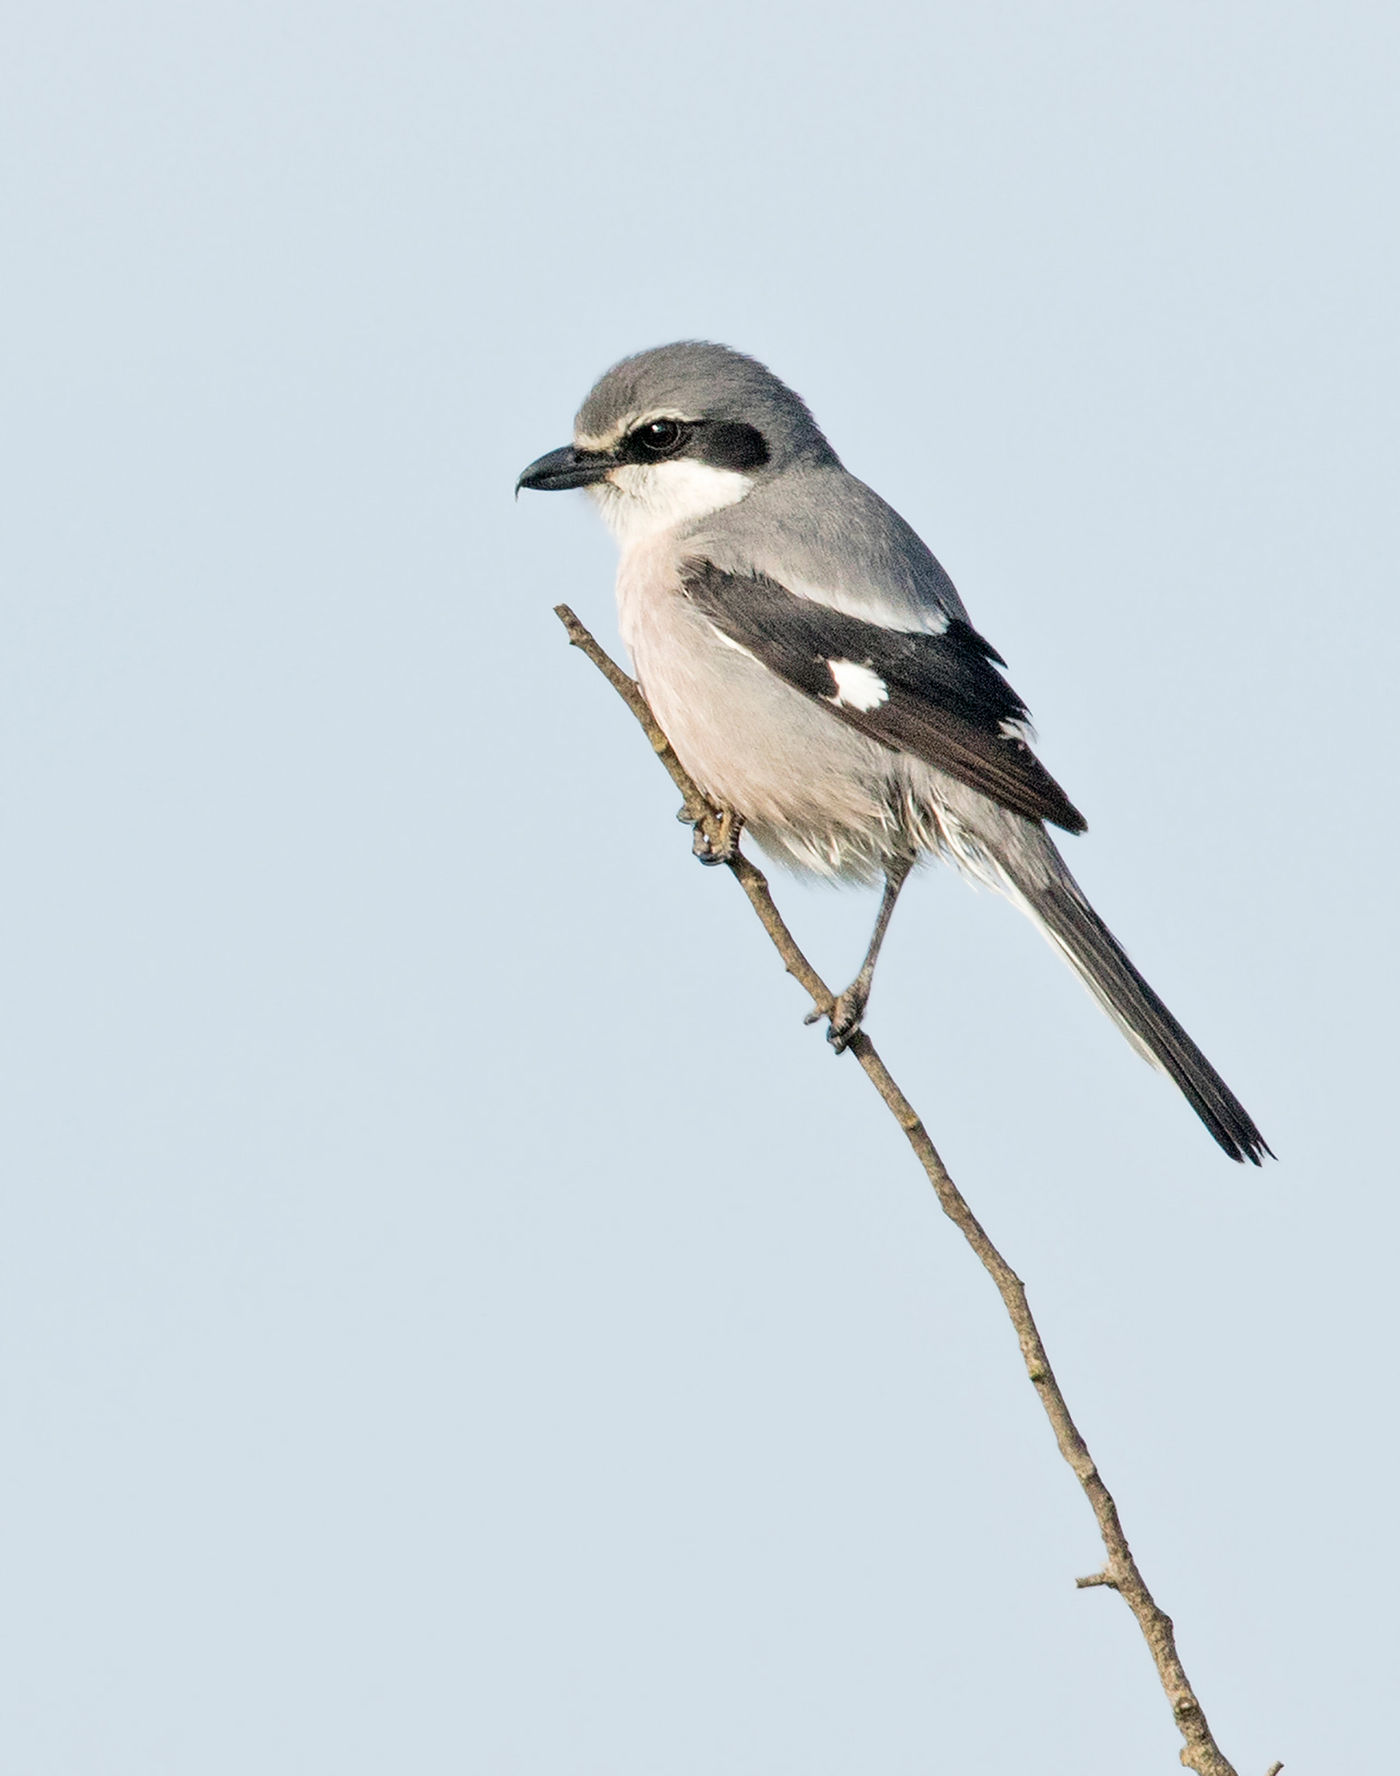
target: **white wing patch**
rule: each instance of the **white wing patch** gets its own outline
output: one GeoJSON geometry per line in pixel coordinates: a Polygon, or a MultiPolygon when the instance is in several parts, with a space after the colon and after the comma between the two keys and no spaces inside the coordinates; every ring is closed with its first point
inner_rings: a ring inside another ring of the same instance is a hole
{"type": "Polygon", "coordinates": [[[873,710],[888,701],[889,691],[885,681],[869,666],[843,659],[833,659],[826,662],[836,684],[836,692],[826,700],[863,712],[873,710]]]}

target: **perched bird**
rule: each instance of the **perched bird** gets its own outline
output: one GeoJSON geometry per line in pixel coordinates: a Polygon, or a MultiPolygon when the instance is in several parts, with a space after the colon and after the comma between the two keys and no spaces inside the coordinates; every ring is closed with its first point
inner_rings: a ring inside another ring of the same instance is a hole
{"type": "Polygon", "coordinates": [[[1020,906],[1050,938],[1142,1056],[1170,1076],[1227,1155],[1258,1164],[1269,1150],[1254,1122],[1089,905],[1045,827],[1080,833],[1087,823],[1029,748],[1028,710],[998,669],[1006,663],[973,627],[949,576],[905,520],[843,466],[801,398],[757,360],[714,343],[682,342],[638,353],[603,374],[578,412],[573,443],[539,458],[520,475],[518,489],[588,489],[621,546],[617,591],[621,630],[646,697],[684,766],[726,818],[727,841],[717,851],[697,828],[695,849],[705,862],[727,862],[742,824],[769,854],[801,870],[860,883],[884,879],[883,900],[862,969],[830,1010],[829,1038],[840,1050],[861,1024],[880,946],[902,884],[921,855],[941,855],[1020,906]]]}

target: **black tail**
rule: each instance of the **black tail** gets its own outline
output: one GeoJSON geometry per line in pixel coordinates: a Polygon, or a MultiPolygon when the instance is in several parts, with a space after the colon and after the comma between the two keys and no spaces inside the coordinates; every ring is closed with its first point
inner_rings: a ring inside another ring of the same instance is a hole
{"type": "Polygon", "coordinates": [[[1251,1117],[1135,966],[1061,864],[1059,879],[1016,882],[1011,870],[1016,896],[1071,963],[1082,979],[1143,1056],[1170,1076],[1218,1144],[1233,1160],[1261,1164],[1263,1155],[1274,1156],[1251,1117]]]}

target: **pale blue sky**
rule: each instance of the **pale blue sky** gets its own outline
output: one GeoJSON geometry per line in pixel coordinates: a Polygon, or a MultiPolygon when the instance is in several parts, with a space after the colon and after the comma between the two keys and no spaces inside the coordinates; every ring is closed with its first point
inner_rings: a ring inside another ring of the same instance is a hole
{"type": "MultiPolygon", "coordinates": [[[[1397,467],[1396,15],[1376,4],[579,5],[57,4],[10,10],[0,56],[5,232],[3,1276],[4,1771],[20,1776],[871,1776],[968,1772],[1122,1776],[1176,1768],[1177,1737],[1124,1607],[1071,1581],[1099,1563],[1093,1522],[1056,1454],[997,1303],[851,1062],[832,1059],[731,883],[696,867],[648,750],[549,615],[561,597],[610,635],[612,548],[581,497],[510,501],[518,468],[560,442],[592,377],[623,352],[685,335],[718,338],[762,356],[806,396],[844,458],[927,536],[1034,710],[1047,762],[1091,821],[1070,858],[1104,914],[1258,1119],[1281,1159],[1261,1174],[1232,1167],[1013,911],[933,872],[900,905],[869,1025],[978,1210],[1028,1283],[1054,1358],[1224,1746],[1243,1772],[1376,1773],[1394,1759],[1394,825],[1390,779],[1397,467]]],[[[854,969],[872,903],[777,883],[794,925],[834,980],[854,969]]]]}

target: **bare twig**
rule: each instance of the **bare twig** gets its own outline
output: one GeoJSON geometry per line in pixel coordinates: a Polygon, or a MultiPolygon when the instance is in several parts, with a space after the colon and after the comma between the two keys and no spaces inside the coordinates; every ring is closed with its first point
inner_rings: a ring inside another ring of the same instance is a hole
{"type": "MultiPolygon", "coordinates": [[[[1086,1494],[1099,1527],[1107,1557],[1102,1571],[1076,1581],[1081,1588],[1102,1586],[1117,1590],[1132,1611],[1144,1636],[1184,1744],[1180,1761],[1199,1776],[1238,1776],[1216,1743],[1177,1653],[1171,1619],[1156,1604],[1134,1560],[1113,1500],[1067,1407],[1031,1312],[1023,1283],[992,1242],[949,1175],[927,1131],[862,1030],[847,1045],[904,1132],[949,1219],[953,1221],[995,1283],[1016,1332],[1027,1373],[1038,1394],[1060,1450],[1086,1494]]],[[[603,673],[646,732],[656,754],[683,796],[685,817],[698,823],[715,846],[722,840],[721,813],[709,803],[676,756],[636,682],[616,665],[567,605],[555,607],[571,641],[603,673]]],[[[815,1009],[827,1013],[835,997],[797,945],[772,900],[765,877],[747,858],[737,852],[727,864],[748,898],[790,974],[809,992],[815,1009]]]]}

